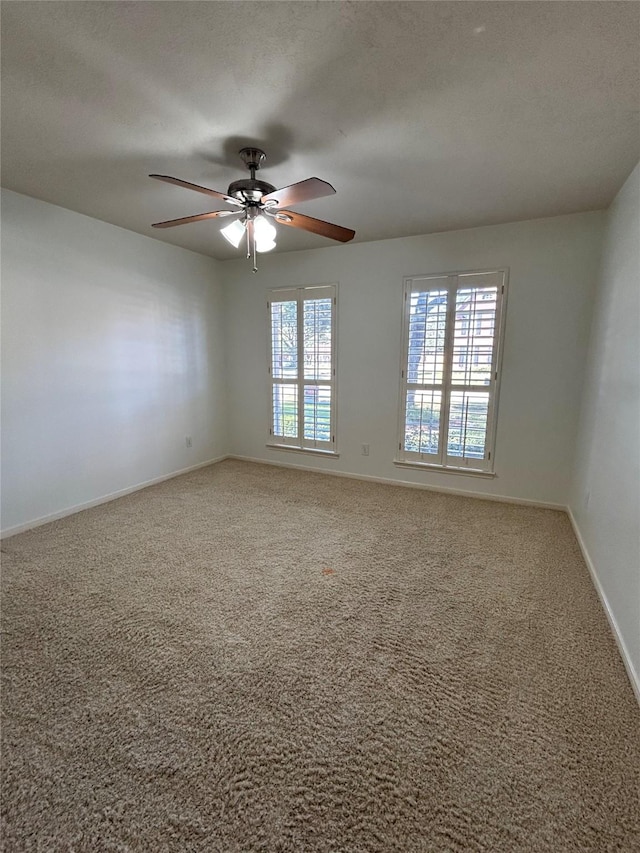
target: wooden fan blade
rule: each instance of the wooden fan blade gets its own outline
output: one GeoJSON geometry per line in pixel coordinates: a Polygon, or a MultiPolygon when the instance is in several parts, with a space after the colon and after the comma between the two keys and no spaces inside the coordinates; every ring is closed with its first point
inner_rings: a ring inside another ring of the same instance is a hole
{"type": "Polygon", "coordinates": [[[279,205],[286,206],[293,205],[301,202],[318,198],[330,195],[336,192],[332,185],[315,177],[276,190],[262,197],[261,202],[276,201],[279,205]]]}
{"type": "Polygon", "coordinates": [[[349,242],[355,235],[355,231],[321,220],[300,214],[289,210],[279,211],[275,214],[275,219],[278,223],[301,229],[342,242],[349,242]]]}
{"type": "Polygon", "coordinates": [[[213,197],[222,199],[228,203],[233,205],[242,207],[244,205],[238,199],[221,192],[169,176],[155,174],[151,174],[149,177],[199,192],[213,197]]]}
{"type": "Polygon", "coordinates": [[[222,216],[237,215],[235,211],[221,210],[180,218],[151,224],[153,228],[165,228],[218,217],[222,216]]]}

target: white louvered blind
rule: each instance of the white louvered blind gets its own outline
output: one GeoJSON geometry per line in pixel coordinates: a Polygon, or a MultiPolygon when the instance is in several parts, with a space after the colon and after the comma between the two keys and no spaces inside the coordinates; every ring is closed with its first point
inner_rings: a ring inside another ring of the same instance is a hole
{"type": "Polygon", "coordinates": [[[506,269],[410,278],[405,280],[404,361],[402,369],[402,386],[398,461],[488,472],[493,470],[494,444],[497,396],[499,383],[500,339],[506,283],[506,269]]]}
{"type": "Polygon", "coordinates": [[[321,286],[271,291],[268,302],[270,326],[270,359],[269,370],[271,382],[270,423],[270,434],[272,443],[303,449],[335,451],[335,334],[336,285],[321,286]]]}

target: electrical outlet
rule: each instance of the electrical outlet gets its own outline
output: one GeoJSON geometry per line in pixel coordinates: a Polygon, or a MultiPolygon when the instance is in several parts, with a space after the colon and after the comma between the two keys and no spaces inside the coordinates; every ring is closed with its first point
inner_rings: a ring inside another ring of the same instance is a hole
{"type": "Polygon", "coordinates": [[[368,456],[370,447],[368,443],[363,443],[361,446],[361,455],[366,456],[368,456]]]}
{"type": "Polygon", "coordinates": [[[186,436],[185,439],[185,444],[187,448],[191,448],[192,446],[192,437],[190,436],[186,436]]]}

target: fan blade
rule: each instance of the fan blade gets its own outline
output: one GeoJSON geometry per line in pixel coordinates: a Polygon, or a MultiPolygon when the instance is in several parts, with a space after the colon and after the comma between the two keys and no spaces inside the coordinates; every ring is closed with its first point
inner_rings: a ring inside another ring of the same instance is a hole
{"type": "Polygon", "coordinates": [[[315,177],[313,177],[297,183],[276,190],[262,197],[261,201],[263,204],[269,201],[276,201],[279,205],[286,206],[293,205],[301,202],[335,194],[335,189],[330,184],[315,177]]]}
{"type": "Polygon", "coordinates": [[[213,197],[222,199],[230,204],[242,207],[244,205],[238,199],[220,192],[169,176],[155,174],[151,174],[149,177],[199,192],[213,197]]]}
{"type": "Polygon", "coordinates": [[[188,223],[224,216],[236,215],[240,213],[240,211],[219,210],[181,218],[155,223],[153,223],[151,227],[158,228],[165,228],[188,223]]]}
{"type": "Polygon", "coordinates": [[[301,229],[342,242],[349,242],[355,235],[355,231],[321,220],[300,214],[289,210],[275,212],[274,217],[278,223],[301,229]]]}

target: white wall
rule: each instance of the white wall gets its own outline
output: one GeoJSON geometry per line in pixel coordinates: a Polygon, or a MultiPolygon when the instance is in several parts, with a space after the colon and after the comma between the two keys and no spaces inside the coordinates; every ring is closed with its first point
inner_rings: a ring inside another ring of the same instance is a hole
{"type": "Polygon", "coordinates": [[[2,530],[6,531],[225,454],[227,441],[222,304],[219,264],[210,259],[7,190],[2,195],[2,530]],[[184,436],[192,435],[193,447],[187,450],[184,436]]]}
{"type": "Polygon", "coordinates": [[[601,280],[595,306],[570,505],[575,524],[621,644],[628,668],[640,700],[640,168],[639,164],[618,195],[607,215],[601,280]]]}
{"type": "Polygon", "coordinates": [[[591,303],[599,266],[603,213],[589,213],[491,227],[260,257],[256,276],[245,259],[223,262],[228,330],[228,365],[231,453],[271,461],[547,503],[566,506],[591,312],[591,303]],[[496,478],[489,479],[400,468],[393,464],[397,433],[403,279],[405,275],[510,266],[506,332],[496,451],[496,478]],[[266,448],[268,403],[266,292],[269,288],[338,282],[338,460],[266,448]],[[370,457],[360,456],[360,444],[370,443],[370,457]]]}

